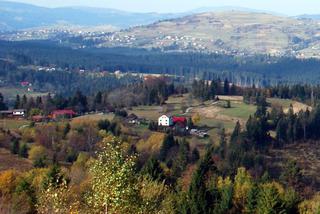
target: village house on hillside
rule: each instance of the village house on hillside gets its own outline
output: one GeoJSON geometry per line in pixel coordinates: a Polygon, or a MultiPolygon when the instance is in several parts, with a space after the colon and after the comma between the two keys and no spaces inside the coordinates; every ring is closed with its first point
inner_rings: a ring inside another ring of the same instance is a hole
{"type": "Polygon", "coordinates": [[[0,116],[3,118],[15,118],[19,119],[20,118],[24,118],[26,114],[26,110],[24,109],[12,109],[14,110],[10,110],[0,111],[0,116]]]}
{"type": "Polygon", "coordinates": [[[54,111],[53,111],[51,115],[50,115],[52,119],[56,120],[59,119],[70,119],[74,117],[75,115],[76,117],[76,113],[72,110],[56,110],[54,111]]]}
{"type": "Polygon", "coordinates": [[[162,115],[158,120],[158,124],[159,126],[168,127],[176,125],[178,125],[182,127],[186,127],[187,125],[187,119],[184,117],[172,116],[162,115]]]}
{"type": "Polygon", "coordinates": [[[173,118],[171,116],[163,115],[160,117],[159,117],[158,121],[158,125],[161,126],[165,127],[169,127],[173,125],[173,118]]]}

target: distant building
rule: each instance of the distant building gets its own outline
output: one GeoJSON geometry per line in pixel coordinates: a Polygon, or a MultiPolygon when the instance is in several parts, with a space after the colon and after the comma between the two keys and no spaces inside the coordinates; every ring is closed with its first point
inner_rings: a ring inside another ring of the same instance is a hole
{"type": "Polygon", "coordinates": [[[134,114],[130,114],[126,119],[129,124],[139,124],[139,120],[138,116],[134,114]]]}
{"type": "Polygon", "coordinates": [[[70,119],[74,117],[75,115],[76,117],[76,113],[72,110],[56,110],[52,112],[51,117],[51,118],[55,120],[60,119],[70,119]]]}
{"type": "Polygon", "coordinates": [[[41,115],[34,115],[36,116],[32,116],[32,121],[35,122],[44,122],[49,120],[48,117],[41,115]]]}
{"type": "Polygon", "coordinates": [[[186,127],[187,125],[187,119],[184,117],[173,116],[172,118],[174,126],[175,125],[179,125],[181,127],[186,127]]]}
{"type": "Polygon", "coordinates": [[[24,118],[26,113],[26,110],[22,109],[13,109],[15,110],[10,110],[0,111],[0,113],[1,117],[10,118],[24,118]]]}
{"type": "Polygon", "coordinates": [[[26,112],[26,110],[22,109],[14,109],[12,113],[14,117],[24,117],[26,112]]]}
{"type": "Polygon", "coordinates": [[[13,116],[12,112],[13,114],[12,110],[2,110],[4,111],[0,111],[1,118],[6,118],[13,117],[13,116]]]}
{"type": "Polygon", "coordinates": [[[22,87],[32,86],[30,85],[32,84],[28,82],[28,81],[24,81],[20,83],[22,87]]]}
{"type": "Polygon", "coordinates": [[[190,132],[190,134],[201,138],[205,138],[205,137],[209,136],[207,132],[206,131],[202,131],[197,129],[191,129],[190,132]]]}
{"type": "Polygon", "coordinates": [[[173,125],[173,118],[171,116],[163,115],[160,117],[159,117],[158,121],[158,125],[161,126],[163,126],[168,127],[173,125]]]}

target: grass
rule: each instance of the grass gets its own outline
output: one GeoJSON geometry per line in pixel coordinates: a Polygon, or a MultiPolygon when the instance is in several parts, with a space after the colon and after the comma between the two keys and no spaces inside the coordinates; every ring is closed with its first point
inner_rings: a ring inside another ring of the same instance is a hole
{"type": "Polygon", "coordinates": [[[272,98],[268,98],[267,101],[269,103],[271,103],[271,105],[282,106],[282,108],[289,108],[291,104],[292,104],[295,102],[289,99],[272,98]]]}
{"type": "Polygon", "coordinates": [[[0,92],[4,95],[6,99],[14,100],[16,97],[16,95],[20,95],[21,96],[25,95],[31,97],[44,96],[48,94],[46,93],[42,93],[36,92],[30,91],[32,92],[27,91],[27,88],[17,87],[2,87],[0,90],[0,92]]]}
{"type": "Polygon", "coordinates": [[[222,109],[221,114],[226,115],[232,117],[239,118],[245,120],[247,120],[248,119],[250,115],[254,114],[256,110],[256,106],[252,105],[250,105],[243,103],[235,102],[231,102],[231,108],[223,108],[223,111],[222,109]]]}
{"type": "Polygon", "coordinates": [[[165,134],[163,133],[159,133],[155,132],[146,140],[140,140],[137,144],[136,146],[138,151],[141,152],[152,154],[156,154],[159,152],[162,145],[163,139],[164,141],[165,134]]]}
{"type": "Polygon", "coordinates": [[[110,121],[114,118],[114,114],[112,113],[104,114],[100,113],[98,114],[94,114],[86,115],[74,118],[73,118],[71,123],[75,123],[88,122],[93,122],[101,120],[105,120],[106,119],[110,121]]]}
{"type": "Polygon", "coordinates": [[[196,106],[200,104],[200,102],[198,100],[194,99],[188,94],[184,94],[181,96],[170,96],[166,102],[168,104],[178,104],[180,106],[185,103],[186,105],[191,106],[196,106]]]}
{"type": "Polygon", "coordinates": [[[18,129],[23,126],[31,124],[30,123],[30,121],[22,119],[22,120],[6,119],[0,119],[0,127],[6,129],[18,129]]]}
{"type": "Polygon", "coordinates": [[[130,114],[132,113],[136,115],[141,118],[144,118],[150,120],[157,121],[159,117],[159,116],[163,114],[162,111],[162,107],[160,106],[140,106],[136,107],[133,107],[131,111],[130,109],[128,112],[130,114]]]}

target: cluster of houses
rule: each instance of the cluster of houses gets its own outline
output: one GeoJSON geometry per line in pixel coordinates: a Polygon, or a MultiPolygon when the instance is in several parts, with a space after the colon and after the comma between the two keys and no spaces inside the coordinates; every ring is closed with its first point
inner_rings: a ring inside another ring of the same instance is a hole
{"type": "Polygon", "coordinates": [[[180,125],[178,126],[188,129],[187,124],[187,119],[184,117],[172,116],[162,115],[158,120],[158,126],[167,127],[171,127],[176,125],[180,125]]]}
{"type": "MultiPolygon", "coordinates": [[[[36,122],[40,122],[53,121],[64,119],[70,119],[76,116],[77,114],[73,110],[69,110],[65,109],[67,110],[57,110],[53,111],[50,115],[46,116],[42,115],[35,115],[31,117],[32,121],[36,122]]],[[[24,109],[12,109],[14,110],[10,110],[0,111],[0,117],[3,118],[18,119],[22,119],[26,117],[26,110],[24,109]]]]}
{"type": "Polygon", "coordinates": [[[189,129],[187,119],[186,117],[161,115],[158,119],[158,126],[163,127],[176,127],[178,126],[181,130],[181,128],[188,132],[191,135],[198,136],[196,137],[204,138],[208,136],[208,133],[205,131],[200,130],[193,128],[194,129],[189,129]]]}
{"type": "Polygon", "coordinates": [[[142,118],[140,118],[136,115],[132,113],[133,114],[128,115],[126,119],[126,122],[129,124],[133,124],[138,125],[143,124],[147,124],[148,121],[146,119],[142,118]]]}
{"type": "Polygon", "coordinates": [[[12,110],[6,110],[0,111],[0,116],[3,118],[10,118],[17,119],[24,118],[26,114],[26,111],[23,109],[14,109],[12,110]]]}
{"type": "Polygon", "coordinates": [[[36,122],[40,122],[55,121],[67,119],[71,119],[77,115],[75,111],[66,109],[64,110],[57,110],[53,111],[50,115],[47,116],[39,115],[32,116],[32,121],[36,122]]]}
{"type": "MultiPolygon", "coordinates": [[[[188,126],[188,121],[186,117],[178,116],[171,116],[163,115],[158,118],[158,127],[165,127],[170,128],[181,131],[185,133],[203,138],[208,136],[207,132],[203,131],[194,128],[190,130],[188,126]]],[[[48,116],[40,115],[35,115],[31,117],[33,122],[42,122],[57,121],[67,119],[71,119],[78,114],[72,110],[65,109],[63,110],[56,110],[51,112],[48,116]]],[[[3,118],[18,119],[22,119],[26,118],[26,109],[14,109],[10,110],[0,111],[0,117],[3,118]]],[[[147,124],[147,120],[140,118],[134,114],[127,115],[126,122],[129,124],[133,124],[138,125],[143,124],[147,124]]]]}

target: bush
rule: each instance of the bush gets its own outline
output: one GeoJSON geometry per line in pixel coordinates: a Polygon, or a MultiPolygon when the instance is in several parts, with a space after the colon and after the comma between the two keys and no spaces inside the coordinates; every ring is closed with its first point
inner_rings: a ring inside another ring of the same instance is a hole
{"type": "Polygon", "coordinates": [[[121,109],[120,110],[116,110],[115,115],[118,116],[123,117],[127,117],[128,115],[128,114],[125,110],[121,109]]]}
{"type": "Polygon", "coordinates": [[[19,140],[16,139],[12,142],[11,147],[11,153],[14,154],[18,154],[19,152],[20,145],[19,140]]]}
{"type": "Polygon", "coordinates": [[[28,158],[28,148],[26,144],[24,143],[20,146],[19,150],[18,155],[19,153],[19,156],[24,158],[28,158]]]}
{"type": "Polygon", "coordinates": [[[98,122],[98,126],[99,130],[104,130],[108,131],[110,126],[110,124],[109,120],[101,120],[98,122]]]}

